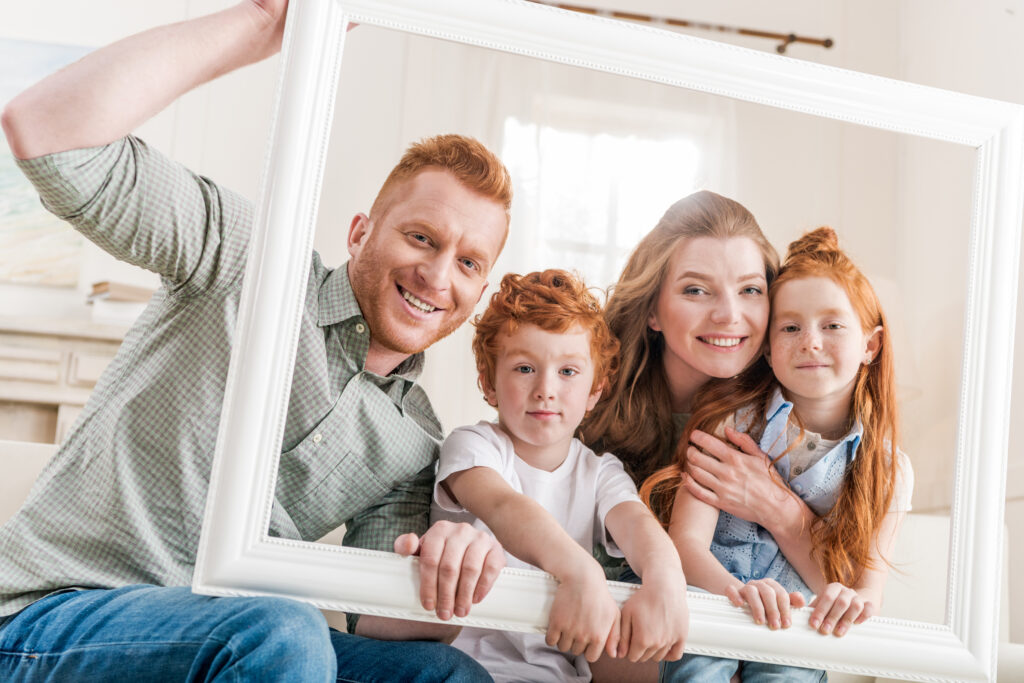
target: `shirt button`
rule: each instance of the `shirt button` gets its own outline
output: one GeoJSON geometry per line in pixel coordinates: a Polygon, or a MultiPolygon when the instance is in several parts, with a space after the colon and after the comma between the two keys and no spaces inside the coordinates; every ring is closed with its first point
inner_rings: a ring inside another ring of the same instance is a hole
{"type": "Polygon", "coordinates": [[[814,450],[817,446],[816,442],[811,441],[807,443],[807,449],[810,450],[814,450]]]}
{"type": "Polygon", "coordinates": [[[792,487],[795,492],[799,494],[803,491],[803,489],[802,485],[798,484],[794,484],[792,487]]]}
{"type": "Polygon", "coordinates": [[[316,433],[312,438],[313,443],[316,444],[320,443],[322,439],[323,438],[321,433],[316,433]]]}
{"type": "Polygon", "coordinates": [[[355,327],[356,332],[360,334],[364,333],[366,329],[365,325],[362,323],[357,323],[355,327]]]}

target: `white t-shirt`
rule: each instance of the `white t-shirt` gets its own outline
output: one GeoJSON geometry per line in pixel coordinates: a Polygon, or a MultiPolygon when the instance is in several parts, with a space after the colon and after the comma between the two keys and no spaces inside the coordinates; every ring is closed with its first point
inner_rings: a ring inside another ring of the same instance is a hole
{"type": "MultiPolygon", "coordinates": [[[[607,535],[604,521],[608,512],[619,503],[639,500],[634,483],[616,457],[610,454],[598,456],[576,439],[572,440],[566,460],[552,472],[534,468],[516,456],[511,440],[495,423],[481,422],[476,425],[456,428],[442,444],[430,521],[442,519],[468,523],[491,533],[485,524],[453,501],[440,484],[452,474],[477,466],[488,467],[499,473],[512,488],[536,501],[552,515],[574,540],[590,553],[597,544],[604,544],[611,555],[618,557],[623,555],[607,535]]],[[[585,682],[590,680],[589,666],[584,657],[565,653],[546,645],[543,635],[499,631],[465,627],[453,645],[481,663],[498,683],[513,681],[585,682]]],[[[507,566],[531,569],[535,568],[506,552],[507,566]]]]}

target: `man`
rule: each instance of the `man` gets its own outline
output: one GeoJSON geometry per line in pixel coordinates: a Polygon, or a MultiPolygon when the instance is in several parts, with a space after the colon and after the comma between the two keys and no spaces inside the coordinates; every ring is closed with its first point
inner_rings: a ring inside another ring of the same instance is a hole
{"type": "MultiPolygon", "coordinates": [[[[189,591],[253,214],[247,202],[124,135],[186,91],[222,74],[279,51],[287,0],[247,0],[222,12],[138,34],[102,49],[22,93],[6,107],[1,121],[11,149],[47,206],[115,256],[158,272],[164,284],[125,341],[72,432],[18,514],[0,532],[0,680],[336,680],[469,680],[487,675],[477,664],[440,642],[391,643],[451,639],[456,627],[364,617],[350,620],[350,634],[329,631],[319,611],[297,602],[268,598],[225,599],[194,595],[189,591]]],[[[504,562],[500,545],[466,525],[427,525],[433,466],[441,430],[422,389],[416,383],[424,349],[463,323],[480,297],[507,233],[511,185],[503,165],[477,142],[458,136],[442,136],[413,145],[389,177],[368,214],[358,214],[350,224],[348,268],[327,269],[312,255],[270,533],[312,541],[344,522],[347,544],[421,555],[421,603],[444,620],[462,615],[489,590],[504,562]]]]}

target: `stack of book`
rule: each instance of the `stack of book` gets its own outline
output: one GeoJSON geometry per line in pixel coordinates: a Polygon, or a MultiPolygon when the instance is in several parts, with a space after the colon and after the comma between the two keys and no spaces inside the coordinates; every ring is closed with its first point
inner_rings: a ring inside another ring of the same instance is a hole
{"type": "Polygon", "coordinates": [[[92,319],[94,323],[123,326],[131,326],[144,309],[155,290],[149,288],[112,281],[100,281],[93,283],[91,292],[87,296],[87,303],[92,306],[92,319]]]}

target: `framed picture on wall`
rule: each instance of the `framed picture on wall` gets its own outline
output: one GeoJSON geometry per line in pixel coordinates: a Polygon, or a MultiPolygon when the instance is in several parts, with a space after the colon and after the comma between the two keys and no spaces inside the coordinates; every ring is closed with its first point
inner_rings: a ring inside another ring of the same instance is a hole
{"type": "MultiPolygon", "coordinates": [[[[83,238],[68,225],[44,209],[34,188],[18,169],[4,137],[0,136],[0,282],[19,284],[34,284],[61,287],[75,287],[78,282],[83,238]]],[[[16,95],[45,76],[78,59],[92,49],[85,47],[0,38],[0,109],[16,95]]]]}

